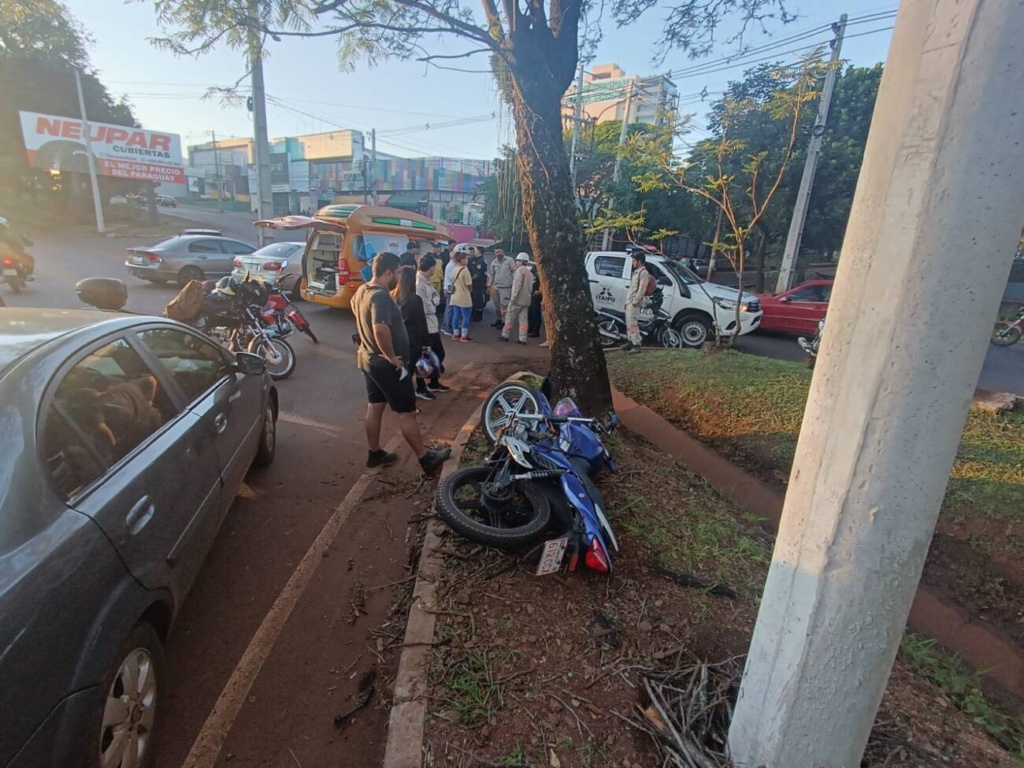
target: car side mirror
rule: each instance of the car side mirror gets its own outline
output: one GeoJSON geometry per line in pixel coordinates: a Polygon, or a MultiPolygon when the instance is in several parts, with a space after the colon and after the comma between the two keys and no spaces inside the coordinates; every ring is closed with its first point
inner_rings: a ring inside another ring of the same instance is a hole
{"type": "Polygon", "coordinates": [[[267,369],[264,359],[258,355],[246,352],[238,352],[236,355],[236,370],[244,375],[257,376],[263,375],[267,369]]]}

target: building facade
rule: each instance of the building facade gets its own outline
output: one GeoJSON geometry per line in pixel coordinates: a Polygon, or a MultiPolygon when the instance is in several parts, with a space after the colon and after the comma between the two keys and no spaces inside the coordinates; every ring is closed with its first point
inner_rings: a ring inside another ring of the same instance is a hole
{"type": "MultiPolygon", "coordinates": [[[[629,124],[639,123],[653,125],[662,125],[673,119],[678,109],[678,91],[671,79],[664,75],[643,77],[625,73],[617,64],[601,64],[585,72],[582,92],[583,118],[594,123],[625,121],[629,124]],[[630,111],[626,115],[627,104],[630,111]]],[[[562,108],[564,117],[573,117],[577,103],[576,85],[575,81],[562,98],[562,108]]]]}

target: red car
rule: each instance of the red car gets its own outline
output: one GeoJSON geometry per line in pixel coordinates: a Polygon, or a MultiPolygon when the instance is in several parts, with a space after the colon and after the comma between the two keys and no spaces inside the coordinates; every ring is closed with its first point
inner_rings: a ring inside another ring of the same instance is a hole
{"type": "Polygon", "coordinates": [[[760,330],[765,330],[808,335],[816,333],[818,323],[826,314],[833,284],[833,280],[813,280],[808,281],[780,294],[758,296],[764,313],[760,325],[760,330]]]}

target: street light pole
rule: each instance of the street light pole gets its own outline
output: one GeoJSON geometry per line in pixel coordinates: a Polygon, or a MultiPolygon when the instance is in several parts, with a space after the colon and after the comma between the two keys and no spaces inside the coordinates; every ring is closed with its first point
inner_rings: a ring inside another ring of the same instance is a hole
{"type": "MultiPolygon", "coordinates": [[[[633,100],[635,82],[631,82],[627,91],[624,112],[621,125],[616,158],[613,173],[613,187],[618,184],[621,174],[622,150],[626,141],[633,100]]],[[[606,251],[610,248],[612,231],[610,227],[606,227],[603,234],[602,249],[606,251]]],[[[615,199],[613,194],[609,200],[608,206],[610,210],[614,209],[615,199]]]]}
{"type": "Polygon", "coordinates": [[[93,152],[89,126],[79,70],[75,69],[74,73],[83,129],[83,138],[86,146],[88,167],[96,221],[97,232],[101,234],[105,233],[105,224],[95,164],[95,158],[93,152]]]}
{"type": "Polygon", "coordinates": [[[211,130],[210,133],[212,139],[215,164],[215,170],[217,181],[217,191],[218,211],[223,214],[224,211],[223,198],[224,190],[219,152],[219,148],[217,142],[215,132],[211,130]]]}

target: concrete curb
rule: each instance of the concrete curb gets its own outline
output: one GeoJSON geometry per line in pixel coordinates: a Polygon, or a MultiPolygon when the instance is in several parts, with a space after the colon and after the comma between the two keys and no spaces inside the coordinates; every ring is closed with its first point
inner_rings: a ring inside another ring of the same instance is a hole
{"type": "MultiPolygon", "coordinates": [[[[437,584],[445,558],[439,553],[444,526],[435,518],[429,522],[422,547],[398,670],[394,688],[382,768],[422,768],[424,730],[426,711],[427,674],[434,637],[437,584]]],[[[438,480],[438,484],[457,470],[469,438],[481,421],[483,406],[482,402],[464,424],[452,443],[452,456],[445,462],[438,480]]],[[[521,371],[507,378],[506,382],[537,374],[521,371]]]]}

